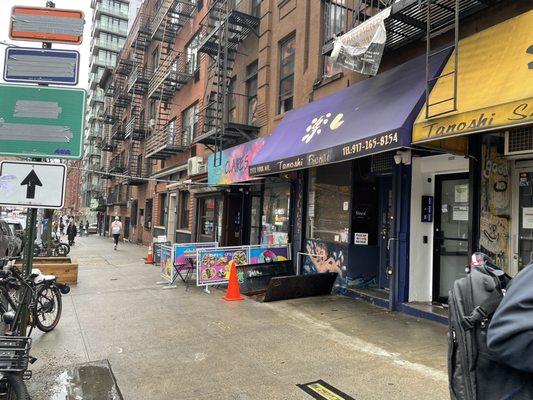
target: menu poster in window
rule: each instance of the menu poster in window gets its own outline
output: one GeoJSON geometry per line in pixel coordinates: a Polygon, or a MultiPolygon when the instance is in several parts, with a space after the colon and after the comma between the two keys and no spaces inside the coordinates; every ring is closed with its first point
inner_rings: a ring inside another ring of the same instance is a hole
{"type": "Polygon", "coordinates": [[[202,249],[197,251],[197,262],[198,266],[197,271],[197,285],[207,285],[227,282],[229,277],[229,261],[234,260],[237,265],[247,265],[249,262],[249,248],[231,248],[220,249],[212,248],[210,249],[202,249]]]}
{"type": "Polygon", "coordinates": [[[262,246],[260,247],[252,247],[250,250],[250,257],[249,264],[255,264],[272,263],[274,262],[285,261],[289,259],[289,246],[262,246]]]}
{"type": "Polygon", "coordinates": [[[159,262],[161,269],[161,276],[166,279],[171,280],[173,279],[173,273],[174,271],[172,263],[172,246],[166,246],[162,245],[160,249],[160,262],[159,262]]]}
{"type": "Polygon", "coordinates": [[[522,210],[522,228],[525,229],[533,229],[533,207],[523,207],[522,210]]]}
{"type": "Polygon", "coordinates": [[[455,185],[455,194],[454,199],[455,203],[467,203],[468,201],[468,184],[462,184],[458,185],[455,185]]]}
{"type": "Polygon", "coordinates": [[[455,221],[468,221],[468,216],[469,212],[468,205],[455,205],[453,206],[452,219],[455,221]]]}

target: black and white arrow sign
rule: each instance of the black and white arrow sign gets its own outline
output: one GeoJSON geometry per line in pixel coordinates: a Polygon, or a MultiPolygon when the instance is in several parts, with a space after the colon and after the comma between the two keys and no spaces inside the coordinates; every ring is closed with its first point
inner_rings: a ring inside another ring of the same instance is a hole
{"type": "Polygon", "coordinates": [[[66,177],[66,166],[62,164],[12,161],[2,161],[0,164],[0,206],[19,206],[33,208],[62,208],[64,204],[66,177]]]}
{"type": "Polygon", "coordinates": [[[21,183],[22,186],[27,186],[26,198],[29,199],[34,199],[35,197],[35,187],[38,186],[42,186],[42,183],[33,169],[32,169],[28,175],[26,177],[21,183]]]}

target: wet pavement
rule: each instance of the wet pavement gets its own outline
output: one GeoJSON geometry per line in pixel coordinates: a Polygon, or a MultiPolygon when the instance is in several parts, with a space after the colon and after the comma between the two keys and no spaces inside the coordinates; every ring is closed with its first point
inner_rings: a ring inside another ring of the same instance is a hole
{"type": "Polygon", "coordinates": [[[335,296],[301,299],[266,304],[247,299],[242,302],[228,303],[220,299],[224,291],[214,289],[210,295],[195,287],[164,290],[154,283],[160,280],[158,268],[144,264],[145,248],[131,244],[121,244],[118,251],[113,251],[111,240],[91,236],[78,239],[72,253],[79,261],[79,282],[64,299],[63,315],[58,327],[48,334],[35,333],[33,355],[37,357],[29,387],[33,400],[94,399],[166,399],[277,399],[312,399],[296,385],[321,379],[356,399],[448,399],[446,369],[446,328],[438,324],[383,310],[356,300],[335,296]]]}

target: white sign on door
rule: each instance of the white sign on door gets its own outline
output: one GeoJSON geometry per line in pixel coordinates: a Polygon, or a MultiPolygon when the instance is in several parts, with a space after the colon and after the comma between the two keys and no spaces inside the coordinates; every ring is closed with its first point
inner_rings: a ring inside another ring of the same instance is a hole
{"type": "Polygon", "coordinates": [[[533,207],[523,207],[522,210],[522,228],[525,229],[533,229],[533,207]]]}
{"type": "Polygon", "coordinates": [[[354,244],[359,245],[368,245],[368,233],[361,233],[357,232],[355,233],[354,234],[354,244]]]}
{"type": "Polygon", "coordinates": [[[57,164],[34,162],[8,161],[2,161],[0,164],[0,205],[7,206],[19,206],[31,208],[42,208],[59,209],[64,206],[66,179],[66,166],[63,164],[57,164]]]}

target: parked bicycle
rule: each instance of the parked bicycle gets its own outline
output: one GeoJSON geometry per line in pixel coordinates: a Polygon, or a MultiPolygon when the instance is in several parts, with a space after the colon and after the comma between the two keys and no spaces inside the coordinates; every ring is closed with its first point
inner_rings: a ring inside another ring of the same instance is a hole
{"type": "MultiPolygon", "coordinates": [[[[55,276],[41,274],[39,270],[35,270],[26,278],[16,267],[12,265],[0,271],[0,311],[5,327],[5,336],[0,336],[0,399],[13,400],[30,399],[24,381],[32,376],[27,366],[37,360],[29,355],[31,347],[31,333],[34,327],[47,333],[56,327],[61,316],[62,306],[62,295],[70,291],[69,286],[57,283],[55,276]]],[[[8,263],[16,258],[9,257],[0,260],[8,263]]]]}
{"type": "Polygon", "coordinates": [[[65,257],[69,254],[71,249],[69,245],[60,241],[59,239],[53,239],[50,249],[43,243],[39,244],[40,243],[34,243],[34,247],[33,252],[34,257],[45,256],[61,257],[65,257]]]}

